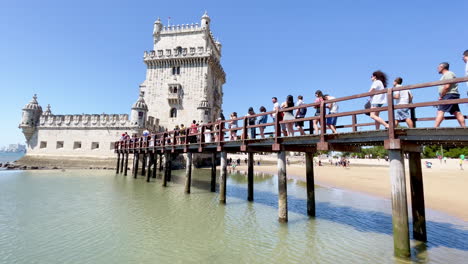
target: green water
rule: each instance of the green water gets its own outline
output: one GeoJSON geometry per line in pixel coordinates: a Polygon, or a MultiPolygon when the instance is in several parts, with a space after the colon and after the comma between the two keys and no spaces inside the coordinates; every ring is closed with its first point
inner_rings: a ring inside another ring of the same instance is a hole
{"type": "Polygon", "coordinates": [[[288,185],[289,219],[287,224],[277,223],[277,178],[270,175],[256,175],[255,180],[255,203],[247,202],[246,176],[241,174],[229,174],[226,206],[218,203],[218,194],[209,192],[209,170],[196,170],[191,194],[184,194],[182,171],[176,171],[168,187],[162,187],[160,178],[148,183],[140,176],[137,180],[107,171],[84,170],[80,171],[0,171],[0,263],[238,263],[464,263],[468,257],[468,223],[431,211],[427,212],[429,241],[426,245],[412,241],[413,260],[401,260],[393,258],[393,246],[390,201],[335,189],[316,188],[317,218],[309,218],[306,214],[306,196],[304,184],[291,180],[288,185]]]}

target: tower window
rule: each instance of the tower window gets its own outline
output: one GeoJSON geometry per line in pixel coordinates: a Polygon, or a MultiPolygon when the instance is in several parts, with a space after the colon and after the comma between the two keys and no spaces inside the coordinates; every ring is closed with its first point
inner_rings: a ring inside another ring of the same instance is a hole
{"type": "Polygon", "coordinates": [[[91,147],[92,150],[97,149],[99,149],[99,142],[92,142],[91,147]]]}
{"type": "Polygon", "coordinates": [[[47,148],[47,142],[46,141],[42,141],[41,140],[40,145],[41,150],[43,148],[47,148]]]}
{"type": "Polygon", "coordinates": [[[172,74],[175,75],[180,75],[180,66],[176,66],[178,67],[172,67],[172,74]]]}
{"type": "Polygon", "coordinates": [[[75,141],[74,144],[73,149],[81,149],[81,142],[79,141],[75,141]]]}
{"type": "Polygon", "coordinates": [[[170,117],[172,118],[176,118],[177,116],[177,109],[176,108],[172,108],[170,112],[170,117]]]}
{"type": "Polygon", "coordinates": [[[56,148],[59,149],[64,147],[64,141],[57,141],[56,144],[56,148]]]}
{"type": "Polygon", "coordinates": [[[176,55],[181,55],[182,53],[182,49],[180,46],[176,48],[176,55]]]}

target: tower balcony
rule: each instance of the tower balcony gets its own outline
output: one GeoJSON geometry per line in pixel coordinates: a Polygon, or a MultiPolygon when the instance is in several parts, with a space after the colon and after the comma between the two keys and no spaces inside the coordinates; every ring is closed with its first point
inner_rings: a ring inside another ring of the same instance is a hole
{"type": "Polygon", "coordinates": [[[168,95],[168,100],[169,104],[180,104],[181,102],[181,97],[180,93],[176,92],[177,93],[169,92],[168,95]]]}

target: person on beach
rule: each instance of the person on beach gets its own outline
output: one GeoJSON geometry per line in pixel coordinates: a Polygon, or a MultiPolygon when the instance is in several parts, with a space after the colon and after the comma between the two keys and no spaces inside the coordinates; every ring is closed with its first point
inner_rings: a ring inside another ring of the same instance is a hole
{"type": "MultiPolygon", "coordinates": [[[[234,129],[238,128],[238,120],[234,120],[232,119],[237,119],[238,117],[236,112],[232,112],[230,116],[230,120],[228,126],[229,129],[234,129]]],[[[231,130],[230,133],[230,140],[237,140],[237,130],[231,130]]]]}
{"type": "MultiPolygon", "coordinates": [[[[410,117],[410,109],[408,108],[404,108],[402,109],[397,109],[395,112],[395,127],[396,125],[397,127],[400,122],[406,122],[409,128],[413,128],[414,126],[413,122],[410,117]]],[[[395,102],[396,105],[401,105],[408,104],[412,103],[413,97],[413,96],[410,90],[399,90],[401,91],[397,91],[393,92],[393,98],[396,99],[395,102]]],[[[403,81],[401,77],[398,77],[394,80],[394,84],[393,82],[395,88],[403,86],[401,85],[403,81]]]]}
{"type": "MultiPolygon", "coordinates": [[[[328,128],[332,130],[332,132],[336,134],[337,133],[336,129],[337,117],[327,117],[326,120],[326,124],[328,128]]],[[[332,102],[334,103],[328,103],[325,108],[329,108],[329,114],[333,114],[338,113],[338,106],[337,102],[332,102]]],[[[336,98],[327,94],[323,96],[325,100],[331,100],[336,98]]]]}
{"type": "MultiPolygon", "coordinates": [[[[249,126],[257,124],[256,123],[256,121],[257,117],[250,117],[246,120],[248,120],[248,124],[249,126]]],[[[250,128],[250,139],[255,139],[256,128],[254,127],[255,128],[250,128]]],[[[248,112],[246,116],[252,116],[256,114],[253,109],[253,107],[249,107],[248,112]]]]}
{"type": "MultiPolygon", "coordinates": [[[[439,105],[435,122],[434,127],[439,127],[444,118],[445,112],[448,112],[454,116],[455,116],[461,127],[465,127],[465,120],[463,115],[460,111],[459,104],[447,104],[445,105],[439,105]]],[[[444,100],[459,99],[460,95],[458,91],[458,86],[457,82],[452,84],[448,84],[442,85],[438,87],[439,100],[444,100]]],[[[449,63],[445,62],[441,62],[438,67],[438,71],[442,76],[440,80],[448,80],[456,78],[455,74],[449,70],[449,63]]]]}
{"type": "Polygon", "coordinates": [[[460,158],[459,161],[459,165],[461,170],[465,170],[463,168],[463,163],[465,159],[465,155],[463,154],[461,154],[459,158],[460,158]]]}
{"type": "MultiPolygon", "coordinates": [[[[316,98],[314,102],[315,103],[321,103],[323,100],[324,102],[323,95],[323,94],[321,90],[317,90],[315,93],[316,98]]],[[[313,126],[314,132],[315,134],[319,134],[319,130],[320,120],[313,120],[313,126]]],[[[320,105],[316,106],[315,107],[316,111],[314,115],[315,116],[320,116],[320,105]]]]}
{"type": "MultiPolygon", "coordinates": [[[[286,98],[286,101],[282,103],[281,107],[283,108],[287,108],[294,107],[294,102],[293,97],[292,95],[288,95],[286,98]]],[[[286,121],[293,120],[295,119],[293,115],[293,110],[291,110],[283,112],[283,120],[286,121]]],[[[293,122],[285,123],[287,130],[286,136],[294,136],[294,131],[293,127],[294,123],[293,122]]]]}
{"type": "MultiPolygon", "coordinates": [[[[268,115],[264,115],[259,117],[258,122],[259,125],[267,123],[268,117],[268,115]]],[[[260,135],[262,139],[265,138],[264,133],[265,127],[263,126],[261,127],[259,127],[260,135]]],[[[261,113],[265,113],[266,112],[266,108],[263,106],[262,105],[259,109],[260,114],[261,113]]]]}
{"type": "MultiPolygon", "coordinates": [[[[297,109],[295,114],[295,118],[298,119],[304,118],[307,112],[307,108],[300,108],[302,109],[297,109]]],[[[304,122],[305,121],[297,121],[296,120],[295,125],[298,129],[300,133],[300,135],[305,135],[304,128],[303,130],[304,122]]],[[[301,95],[300,95],[297,97],[298,99],[296,103],[296,106],[300,106],[305,104],[303,100],[303,96],[301,95]]]]}
{"type": "MultiPolygon", "coordinates": [[[[374,71],[371,77],[372,83],[371,87],[368,92],[380,91],[385,89],[387,86],[387,78],[386,74],[380,71],[374,71]]],[[[386,93],[381,93],[383,94],[372,95],[370,99],[371,104],[371,108],[377,108],[381,107],[385,104],[387,100],[386,93]]],[[[370,113],[370,117],[375,120],[375,124],[376,130],[379,130],[381,124],[386,128],[390,127],[383,119],[379,117],[379,111],[375,111],[370,113]]]]}

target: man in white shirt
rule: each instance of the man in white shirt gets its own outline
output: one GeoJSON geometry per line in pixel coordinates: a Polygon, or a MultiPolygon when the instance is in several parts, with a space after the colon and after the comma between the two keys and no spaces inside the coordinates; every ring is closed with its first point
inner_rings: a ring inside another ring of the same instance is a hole
{"type": "MultiPolygon", "coordinates": [[[[395,126],[398,126],[399,122],[406,122],[409,128],[413,128],[414,126],[413,122],[410,117],[410,109],[408,108],[404,108],[400,109],[395,110],[395,126]]],[[[401,105],[408,104],[412,103],[412,95],[410,91],[411,90],[402,90],[398,91],[393,92],[393,98],[396,99],[396,105],[401,105]]],[[[399,77],[394,80],[394,87],[401,87],[402,81],[403,81],[401,77],[399,77]]]]}
{"type": "MultiPolygon", "coordinates": [[[[281,107],[278,102],[277,97],[272,97],[273,108],[273,112],[274,111],[281,109],[281,107]]],[[[286,127],[286,125],[284,124],[280,124],[282,130],[284,135],[287,136],[286,127]]],[[[272,113],[271,116],[273,120],[273,122],[275,122],[276,114],[277,113],[272,113]]],[[[279,121],[282,121],[282,118],[280,117],[279,121]]],[[[280,115],[282,114],[281,112],[280,115]]]]}

